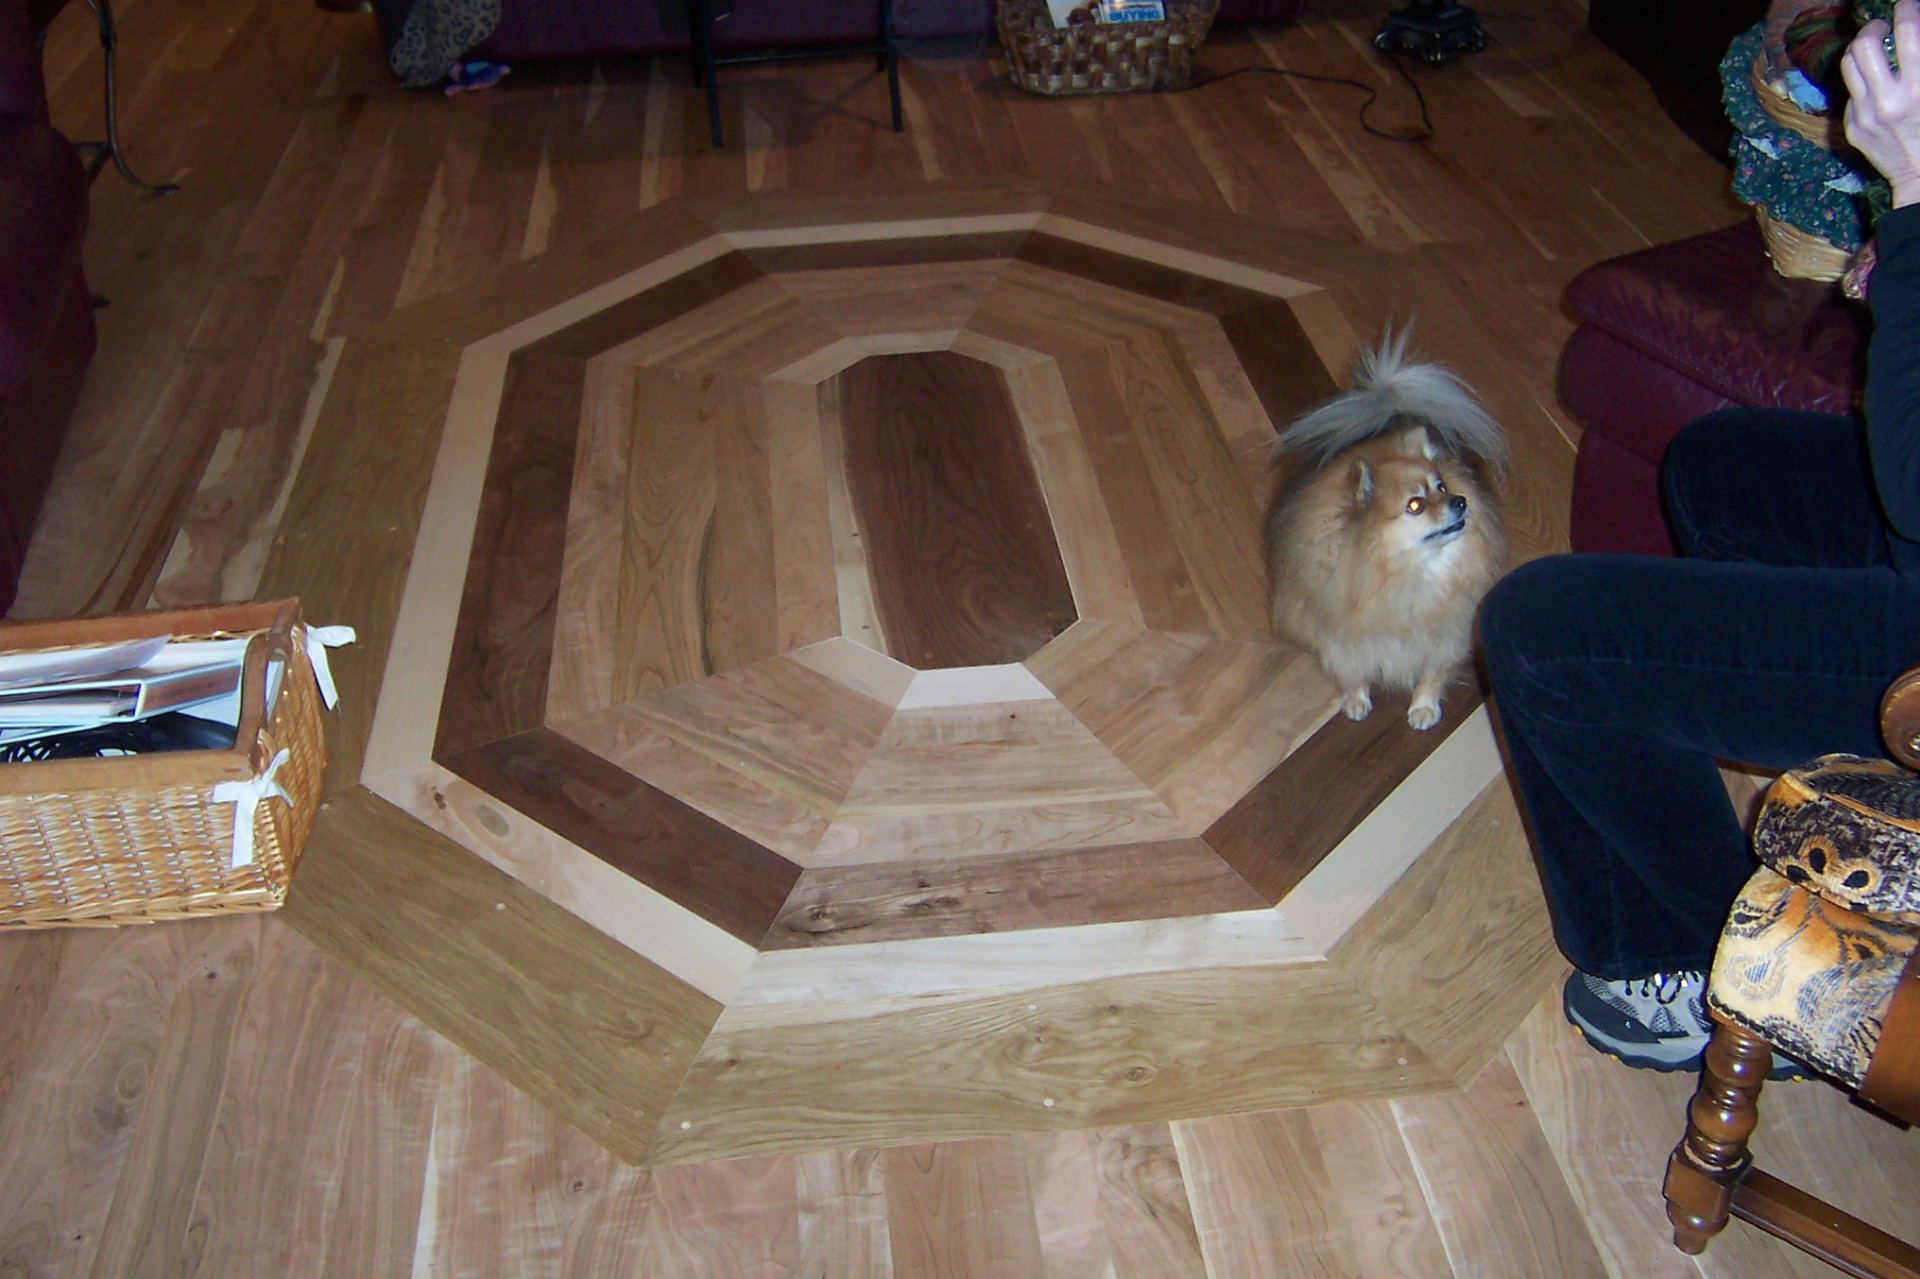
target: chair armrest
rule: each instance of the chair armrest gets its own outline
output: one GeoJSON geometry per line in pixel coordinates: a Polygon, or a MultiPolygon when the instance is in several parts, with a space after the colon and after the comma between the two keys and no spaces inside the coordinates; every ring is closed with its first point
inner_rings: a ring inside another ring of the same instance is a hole
{"type": "Polygon", "coordinates": [[[1907,768],[1920,770],[1920,666],[1905,672],[1895,679],[1883,696],[1880,709],[1880,723],[1883,740],[1894,760],[1907,768]]]}

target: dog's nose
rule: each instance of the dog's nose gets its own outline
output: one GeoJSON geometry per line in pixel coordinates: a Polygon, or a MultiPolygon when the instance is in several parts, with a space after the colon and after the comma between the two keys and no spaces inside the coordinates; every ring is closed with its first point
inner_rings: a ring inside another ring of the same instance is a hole
{"type": "Polygon", "coordinates": [[[1467,499],[1462,495],[1454,495],[1449,500],[1448,507],[1449,513],[1456,516],[1464,515],[1468,505],[1467,499]]]}

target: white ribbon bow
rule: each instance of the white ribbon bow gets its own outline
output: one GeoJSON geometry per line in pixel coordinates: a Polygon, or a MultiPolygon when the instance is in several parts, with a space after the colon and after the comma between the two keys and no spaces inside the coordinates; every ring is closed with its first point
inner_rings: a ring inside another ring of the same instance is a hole
{"type": "Polygon", "coordinates": [[[242,781],[228,781],[217,783],[212,792],[212,802],[217,803],[231,803],[235,805],[234,829],[230,869],[251,865],[254,857],[254,819],[259,804],[270,797],[276,797],[291,804],[291,798],[275,779],[275,775],[291,756],[288,748],[281,748],[262,775],[242,781]]]}
{"type": "Polygon", "coordinates": [[[326,653],[327,648],[343,646],[356,640],[358,635],[353,627],[344,625],[310,626],[306,632],[306,649],[324,705],[329,709],[335,708],[338,698],[337,689],[331,674],[326,653]]]}

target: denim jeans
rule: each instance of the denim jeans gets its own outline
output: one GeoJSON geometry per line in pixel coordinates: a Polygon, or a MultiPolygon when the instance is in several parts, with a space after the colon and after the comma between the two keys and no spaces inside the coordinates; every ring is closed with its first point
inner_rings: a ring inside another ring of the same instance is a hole
{"type": "Polygon", "coordinates": [[[1684,558],[1602,554],[1556,555],[1521,566],[1488,594],[1481,616],[1484,659],[1511,772],[1533,838],[1558,944],[1576,967],[1610,980],[1708,967],[1732,900],[1755,866],[1746,834],[1718,773],[1719,759],[1780,771],[1826,753],[1884,754],[1878,731],[1878,701],[1893,677],[1920,660],[1920,579],[1893,568],[1893,541],[1872,491],[1861,424],[1847,417],[1742,408],[1709,415],[1676,436],[1661,474],[1669,521],[1684,558]]]}

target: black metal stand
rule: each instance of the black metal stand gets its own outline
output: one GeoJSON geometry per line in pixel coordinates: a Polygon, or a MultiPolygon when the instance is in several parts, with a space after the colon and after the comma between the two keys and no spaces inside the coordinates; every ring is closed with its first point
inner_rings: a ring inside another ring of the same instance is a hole
{"type": "Polygon", "coordinates": [[[789,61],[815,57],[870,54],[878,56],[877,68],[887,74],[894,133],[904,132],[903,116],[897,66],[897,50],[892,21],[892,0],[878,1],[879,39],[877,43],[739,52],[720,54],[714,48],[712,0],[691,0],[689,15],[694,58],[695,84],[705,88],[712,144],[717,150],[724,146],[716,71],[719,66],[772,61],[789,61]]]}
{"type": "Polygon", "coordinates": [[[117,120],[117,85],[116,68],[117,38],[110,0],[86,0],[97,21],[104,57],[106,141],[100,142],[83,142],[75,145],[84,153],[88,153],[86,168],[90,180],[97,177],[110,159],[125,181],[153,195],[169,194],[180,190],[177,184],[154,184],[141,179],[129,168],[120,145],[117,120]]]}
{"type": "Polygon", "coordinates": [[[1413,0],[1408,5],[1389,14],[1374,41],[1376,49],[1388,54],[1406,53],[1416,55],[1431,64],[1439,64],[1462,54],[1483,51],[1486,41],[1485,32],[1476,13],[1465,6],[1444,0],[1413,0]]]}

